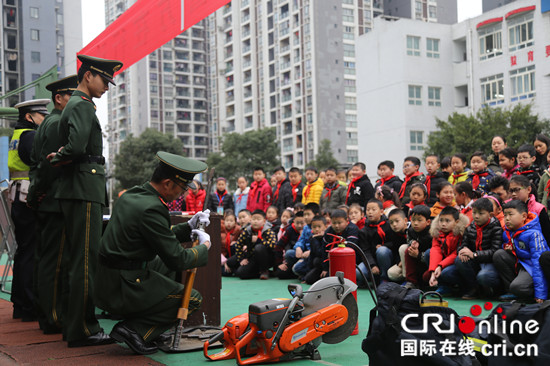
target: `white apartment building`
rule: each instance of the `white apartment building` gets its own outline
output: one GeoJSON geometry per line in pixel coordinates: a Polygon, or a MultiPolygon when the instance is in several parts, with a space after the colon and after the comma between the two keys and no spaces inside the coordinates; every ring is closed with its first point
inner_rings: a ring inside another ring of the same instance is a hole
{"type": "Polygon", "coordinates": [[[276,127],[281,149],[273,153],[281,156],[282,163],[287,168],[294,166],[303,167],[314,158],[322,139],[331,139],[334,156],[342,163],[356,162],[358,153],[357,126],[355,39],[372,28],[372,20],[383,11],[381,1],[359,0],[235,0],[209,17],[209,87],[211,146],[214,151],[219,151],[221,147],[220,141],[224,133],[237,132],[241,133],[266,127],[276,127]]]}
{"type": "Polygon", "coordinates": [[[472,114],[483,108],[495,106],[508,107],[520,103],[532,103],[535,112],[545,119],[550,117],[550,12],[541,12],[541,1],[529,0],[518,0],[457,24],[449,25],[426,23],[420,24],[407,19],[389,21],[382,18],[375,19],[373,31],[357,39],[357,63],[359,146],[359,160],[367,163],[368,175],[375,176],[377,164],[383,160],[395,161],[398,174],[404,157],[411,155],[422,157],[429,132],[436,130],[436,118],[445,119],[453,112],[472,114]]]}
{"type": "MultiPolygon", "coordinates": [[[[138,137],[146,128],[152,128],[180,139],[184,145],[184,156],[205,160],[209,149],[208,140],[207,109],[207,81],[206,38],[205,21],[201,21],[152,53],[116,76],[117,86],[111,89],[108,96],[108,126],[109,160],[110,164],[119,151],[121,142],[131,134],[138,137]]],[[[112,23],[119,15],[136,2],[136,0],[105,0],[106,25],[112,23]]]]}

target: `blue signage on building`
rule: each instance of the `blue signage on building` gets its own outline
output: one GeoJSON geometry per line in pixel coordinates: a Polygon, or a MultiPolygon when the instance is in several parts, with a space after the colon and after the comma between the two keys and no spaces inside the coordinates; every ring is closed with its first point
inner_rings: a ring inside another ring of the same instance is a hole
{"type": "Polygon", "coordinates": [[[541,12],[544,13],[550,11],[550,0],[541,0],[541,12]]]}

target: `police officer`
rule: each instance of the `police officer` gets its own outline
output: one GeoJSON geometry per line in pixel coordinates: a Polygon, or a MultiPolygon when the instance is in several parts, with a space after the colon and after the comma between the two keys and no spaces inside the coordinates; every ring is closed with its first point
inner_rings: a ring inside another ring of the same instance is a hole
{"type": "Polygon", "coordinates": [[[102,231],[102,210],[106,202],[105,175],[101,128],[99,121],[95,113],[96,107],[91,98],[100,98],[109,88],[109,83],[114,84],[113,77],[123,64],[119,61],[102,59],[78,54],[78,58],[82,63],[78,73],[79,84],[62,113],[58,129],[61,145],[58,151],[50,153],[47,157],[53,165],[62,167],[57,190],[55,196],[60,202],[65,227],[66,239],[62,262],[68,264],[68,302],[63,307],[63,323],[64,331],[69,347],[78,347],[105,344],[114,342],[101,329],[95,315],[95,307],[93,301],[93,282],[97,259],[97,251],[102,231]]]}
{"type": "Polygon", "coordinates": [[[9,145],[8,158],[8,166],[10,174],[10,181],[9,196],[12,203],[11,214],[15,228],[17,247],[14,258],[11,300],[13,304],[13,318],[25,321],[36,321],[36,313],[34,307],[33,282],[34,253],[36,248],[35,219],[34,212],[27,205],[27,195],[30,183],[29,179],[30,159],[33,141],[37,129],[48,113],[46,106],[51,101],[47,99],[39,99],[26,101],[15,105],[19,112],[19,116],[9,145]]]}
{"type": "Polygon", "coordinates": [[[76,74],[50,83],[46,87],[52,94],[54,109],[44,120],[38,129],[34,140],[31,158],[30,178],[31,182],[27,199],[28,205],[36,210],[38,244],[36,252],[35,283],[39,314],[39,325],[45,334],[60,333],[62,329],[61,325],[62,307],[61,295],[62,291],[62,276],[61,255],[64,245],[64,224],[59,203],[54,197],[58,184],[58,177],[61,169],[53,167],[46,159],[47,154],[58,149],[61,145],[57,130],[62,111],[65,107],[78,84],[76,74]]]}
{"type": "MultiPolygon", "coordinates": [[[[210,236],[204,232],[196,229],[200,221],[209,224],[209,211],[199,212],[188,222],[171,227],[169,211],[166,202],[171,202],[183,194],[192,182],[195,174],[204,171],[207,167],[205,163],[164,152],[157,152],[159,163],[154,172],[150,182],[127,190],[118,200],[101,241],[99,252],[99,269],[96,274],[95,288],[96,304],[101,308],[115,314],[123,316],[125,320],[115,325],[110,335],[119,342],[124,342],[138,354],[148,354],[156,352],[158,348],[151,342],[156,340],[176,322],[178,309],[181,305],[184,287],[181,283],[175,281],[175,272],[206,265],[207,259],[207,251],[210,246],[210,236]],[[191,241],[191,233],[197,234],[200,245],[185,250],[180,243],[191,241]]],[[[200,306],[202,299],[200,293],[193,289],[190,300],[189,311],[192,312],[200,306]]]]}

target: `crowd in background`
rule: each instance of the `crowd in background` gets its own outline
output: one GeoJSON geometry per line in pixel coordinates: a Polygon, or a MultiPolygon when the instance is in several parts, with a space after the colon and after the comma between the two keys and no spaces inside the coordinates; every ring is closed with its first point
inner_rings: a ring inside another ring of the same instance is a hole
{"type": "MultiPolygon", "coordinates": [[[[274,168],[269,178],[262,167],[254,168],[252,184],[246,177],[239,177],[233,194],[228,192],[226,178],[219,177],[209,203],[210,211],[223,215],[222,236],[222,275],[242,278],[298,278],[310,284],[327,275],[329,270],[328,252],[339,236],[358,245],[369,261],[363,261],[358,252],[356,258],[358,283],[363,286],[371,277],[377,282],[394,281],[411,288],[433,288],[443,295],[453,295],[468,299],[497,296],[502,300],[522,299],[540,302],[548,298],[547,285],[550,274],[550,254],[547,243],[550,233],[550,221],[547,212],[550,183],[548,164],[550,160],[550,138],[537,134],[533,144],[525,144],[516,149],[507,146],[505,136],[493,136],[491,154],[477,151],[469,156],[459,153],[446,158],[428,154],[423,161],[414,156],[406,157],[402,163],[403,180],[396,175],[394,161],[379,162],[377,171],[379,178],[373,185],[367,174],[365,165],[359,162],[346,170],[331,168],[320,171],[313,167],[306,168],[304,172],[294,166],[287,173],[283,167],[274,168]]],[[[207,193],[198,180],[188,194],[169,204],[173,211],[202,211],[207,193]]]]}

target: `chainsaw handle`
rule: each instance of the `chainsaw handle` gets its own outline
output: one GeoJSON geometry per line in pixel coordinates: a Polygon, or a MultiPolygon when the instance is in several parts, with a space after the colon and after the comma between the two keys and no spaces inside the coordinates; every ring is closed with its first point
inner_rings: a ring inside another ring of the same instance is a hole
{"type": "Polygon", "coordinates": [[[258,329],[257,325],[253,324],[250,324],[250,328],[249,332],[244,334],[238,342],[236,342],[235,347],[235,354],[238,365],[242,365],[245,364],[241,358],[241,350],[243,347],[247,347],[248,344],[253,340],[257,333],[258,329]]]}
{"type": "Polygon", "coordinates": [[[271,347],[271,351],[272,351],[276,348],[277,343],[281,336],[283,331],[286,327],[289,318],[291,313],[293,312],[296,305],[300,299],[298,296],[294,296],[289,305],[282,319],[272,340],[271,347]]]}

